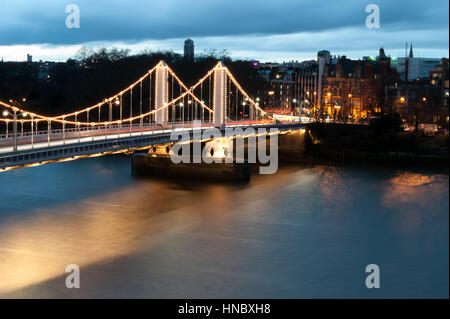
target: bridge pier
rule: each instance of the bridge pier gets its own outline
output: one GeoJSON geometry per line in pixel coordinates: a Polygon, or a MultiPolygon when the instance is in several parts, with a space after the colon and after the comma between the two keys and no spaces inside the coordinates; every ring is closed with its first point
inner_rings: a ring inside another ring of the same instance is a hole
{"type": "Polygon", "coordinates": [[[223,62],[219,62],[214,71],[214,84],[213,97],[214,119],[214,126],[218,128],[223,128],[225,124],[227,115],[226,113],[227,107],[227,75],[226,68],[223,62]]]}
{"type": "Polygon", "coordinates": [[[132,175],[137,177],[140,176],[147,176],[179,179],[194,180],[248,182],[250,179],[250,164],[246,162],[242,163],[226,163],[225,160],[226,153],[222,139],[199,142],[200,155],[193,149],[197,147],[193,142],[184,145],[188,150],[184,148],[180,150],[188,155],[180,162],[175,163],[170,156],[175,150],[171,150],[175,143],[169,143],[152,146],[147,153],[137,153],[132,155],[132,175]],[[207,161],[202,155],[203,148],[206,152],[206,157],[212,161],[207,161]]]}
{"type": "Polygon", "coordinates": [[[156,124],[159,124],[164,126],[167,125],[168,121],[169,114],[167,105],[169,97],[169,84],[168,77],[169,77],[167,64],[162,60],[156,68],[155,96],[155,103],[156,113],[155,120],[156,124]]]}
{"type": "Polygon", "coordinates": [[[299,162],[303,160],[305,156],[306,151],[306,147],[305,134],[307,134],[306,129],[299,129],[279,136],[278,141],[278,152],[280,160],[284,162],[299,162]]]}
{"type": "Polygon", "coordinates": [[[169,178],[180,180],[186,180],[191,181],[196,180],[230,182],[250,182],[250,165],[247,163],[212,163],[208,164],[204,163],[173,163],[169,156],[159,155],[151,155],[144,153],[138,153],[132,155],[132,175],[135,177],[144,177],[169,178]]]}
{"type": "Polygon", "coordinates": [[[235,181],[248,182],[250,177],[251,166],[255,168],[265,166],[278,165],[278,157],[283,162],[299,162],[304,158],[305,146],[305,129],[297,129],[280,134],[278,138],[278,154],[272,153],[271,140],[270,135],[263,135],[258,137],[246,138],[238,143],[235,137],[227,138],[223,137],[210,140],[204,140],[198,143],[192,142],[178,144],[181,148],[177,147],[171,148],[177,143],[170,143],[152,146],[147,153],[134,154],[132,160],[132,170],[133,176],[146,176],[193,180],[235,181]],[[266,154],[268,149],[275,158],[271,158],[269,163],[261,160],[259,147],[263,146],[266,154]],[[180,157],[171,158],[173,152],[177,153],[180,157]]]}

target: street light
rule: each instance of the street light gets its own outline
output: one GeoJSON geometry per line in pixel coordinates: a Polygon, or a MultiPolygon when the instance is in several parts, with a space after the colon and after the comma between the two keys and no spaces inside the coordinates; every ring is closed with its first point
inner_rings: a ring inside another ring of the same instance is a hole
{"type": "MultiPolygon", "coordinates": [[[[17,120],[18,112],[20,109],[16,106],[20,107],[20,103],[14,100],[10,99],[9,102],[15,106],[12,109],[12,114],[9,110],[4,110],[2,114],[3,114],[4,117],[12,116],[13,118],[13,152],[17,152],[17,120]]],[[[24,113],[21,113],[22,117],[26,117],[28,115],[26,112],[22,112],[24,113]]],[[[25,97],[24,99],[23,97],[22,101],[26,101],[25,97]]],[[[23,129],[23,122],[22,124],[22,131],[23,129]]]]}
{"type": "MultiPolygon", "coordinates": [[[[17,150],[17,110],[18,109],[14,108],[12,113],[6,110],[2,113],[4,117],[11,116],[13,117],[13,152],[16,152],[17,150]]],[[[22,116],[26,117],[25,113],[22,113],[22,116]]]]}
{"type": "Polygon", "coordinates": [[[400,96],[400,100],[403,104],[405,102],[405,98],[402,96],[401,98],[400,96]]]}

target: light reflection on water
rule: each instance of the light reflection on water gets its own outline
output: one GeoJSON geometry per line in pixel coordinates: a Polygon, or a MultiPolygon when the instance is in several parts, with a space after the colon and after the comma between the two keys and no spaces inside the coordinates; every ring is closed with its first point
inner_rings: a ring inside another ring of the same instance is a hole
{"type": "Polygon", "coordinates": [[[231,185],[155,180],[136,180],[130,177],[130,158],[118,156],[56,164],[8,172],[0,175],[0,297],[173,297],[177,298],[252,297],[448,297],[448,175],[435,173],[368,171],[321,166],[311,167],[284,167],[274,176],[253,175],[250,185],[231,185]],[[375,292],[366,290],[364,267],[370,263],[378,263],[382,273],[382,289],[375,292]],[[81,267],[81,289],[68,290],[64,286],[66,265],[73,263],[81,267]]]}

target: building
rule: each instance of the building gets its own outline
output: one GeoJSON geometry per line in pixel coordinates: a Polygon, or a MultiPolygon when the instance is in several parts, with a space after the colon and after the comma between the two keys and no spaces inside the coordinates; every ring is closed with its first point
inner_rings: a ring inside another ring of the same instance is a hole
{"type": "Polygon", "coordinates": [[[300,98],[306,95],[307,81],[311,86],[313,82],[313,76],[315,76],[317,67],[317,62],[312,60],[301,62],[295,61],[279,63],[258,63],[257,67],[260,76],[268,82],[268,87],[267,92],[261,92],[261,96],[267,96],[262,100],[260,104],[271,110],[281,113],[293,114],[298,112],[298,107],[303,105],[304,101],[300,98]]]}
{"type": "Polygon", "coordinates": [[[297,82],[298,83],[297,88],[297,97],[299,109],[299,112],[304,113],[307,115],[311,115],[317,107],[317,105],[320,95],[319,80],[321,67],[321,62],[322,58],[319,58],[319,63],[311,63],[305,66],[299,70],[297,82]]]}
{"type": "Polygon", "coordinates": [[[189,63],[193,63],[194,61],[194,44],[193,40],[189,39],[186,39],[184,45],[184,56],[185,62],[189,63]]]}
{"type": "Polygon", "coordinates": [[[418,129],[420,124],[435,124],[439,127],[448,128],[449,120],[448,116],[449,108],[449,69],[448,58],[443,58],[436,68],[430,71],[426,78],[415,79],[411,81],[401,81],[388,89],[392,92],[393,100],[393,111],[399,114],[406,124],[415,129],[418,129]]]}
{"type": "Polygon", "coordinates": [[[258,65],[258,72],[262,78],[264,78],[269,84],[266,92],[262,92],[267,98],[261,102],[262,105],[273,109],[285,108],[287,112],[290,112],[290,105],[289,101],[292,95],[293,82],[292,70],[277,63],[264,63],[258,65]]]}
{"type": "Polygon", "coordinates": [[[390,66],[391,58],[387,57],[383,48],[380,48],[378,57],[375,59],[351,60],[346,58],[346,56],[339,57],[336,61],[332,58],[328,57],[324,60],[323,75],[319,74],[318,93],[320,95],[316,103],[317,107],[316,112],[319,111],[321,116],[327,116],[331,118],[347,120],[352,119],[356,120],[368,118],[379,113],[388,112],[388,100],[386,88],[389,84],[398,80],[398,73],[390,66]]]}
{"type": "Polygon", "coordinates": [[[321,50],[323,51],[319,51],[317,55],[318,56],[318,60],[320,60],[322,58],[328,61],[331,57],[331,55],[329,51],[327,50],[321,50]]]}
{"type": "Polygon", "coordinates": [[[27,55],[27,61],[28,63],[32,63],[32,55],[28,54],[27,55]]]}
{"type": "Polygon", "coordinates": [[[307,116],[322,117],[327,117],[335,119],[355,120],[367,118],[388,109],[386,85],[395,82],[398,78],[397,72],[390,67],[391,58],[387,57],[382,47],[377,58],[366,58],[362,60],[351,60],[343,56],[332,56],[328,50],[318,51],[317,60],[306,61],[299,63],[290,62],[277,64],[273,63],[259,64],[258,69],[261,76],[269,82],[270,90],[266,92],[268,97],[264,105],[270,109],[282,113],[303,114],[307,116]]]}
{"type": "Polygon", "coordinates": [[[437,58],[422,58],[414,57],[413,48],[411,43],[408,57],[401,57],[392,60],[392,66],[396,69],[399,74],[401,79],[408,82],[425,79],[429,78],[429,72],[437,68],[437,66],[441,63],[441,59],[437,58]]]}

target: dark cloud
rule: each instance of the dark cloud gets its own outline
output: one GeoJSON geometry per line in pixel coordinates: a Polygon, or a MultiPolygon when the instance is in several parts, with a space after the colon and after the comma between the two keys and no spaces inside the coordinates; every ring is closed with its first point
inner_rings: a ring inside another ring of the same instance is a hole
{"type": "Polygon", "coordinates": [[[413,39],[415,30],[428,29],[448,29],[448,1],[437,0],[421,1],[416,0],[408,1],[366,1],[356,0],[336,1],[266,0],[262,1],[248,0],[229,0],[225,1],[203,0],[156,0],[148,1],[126,0],[122,1],[100,0],[59,1],[43,0],[39,1],[11,0],[2,0],[2,20],[0,20],[0,45],[41,43],[62,44],[73,44],[94,41],[141,41],[147,39],[163,40],[172,38],[220,36],[234,36],[250,34],[271,35],[305,32],[315,32],[346,27],[362,27],[367,15],[365,8],[367,4],[374,2],[380,6],[382,28],[393,28],[397,31],[402,30],[410,32],[413,39]],[[65,22],[66,17],[65,6],[70,3],[77,3],[81,10],[81,29],[66,29],[65,22]]]}
{"type": "Polygon", "coordinates": [[[229,0],[225,1],[209,0],[44,0],[37,1],[22,0],[1,0],[0,39],[0,55],[7,60],[21,60],[30,52],[38,59],[63,60],[73,56],[82,45],[91,46],[128,47],[134,52],[144,49],[170,49],[180,52],[184,38],[194,38],[197,52],[210,48],[227,49],[235,57],[254,58],[264,60],[280,60],[314,58],[318,49],[328,49],[334,54],[344,54],[355,59],[365,55],[376,55],[378,48],[382,46],[393,56],[403,56],[405,41],[414,43],[415,52],[419,56],[437,57],[448,56],[449,19],[448,2],[440,0],[395,0],[340,0],[259,0],[229,0]],[[65,22],[67,15],[64,8],[71,3],[79,4],[81,12],[81,29],[66,29],[65,22]],[[366,29],[365,22],[367,15],[365,8],[371,2],[380,6],[381,29],[366,29]]]}

